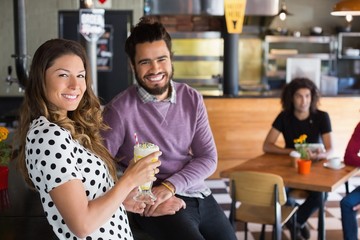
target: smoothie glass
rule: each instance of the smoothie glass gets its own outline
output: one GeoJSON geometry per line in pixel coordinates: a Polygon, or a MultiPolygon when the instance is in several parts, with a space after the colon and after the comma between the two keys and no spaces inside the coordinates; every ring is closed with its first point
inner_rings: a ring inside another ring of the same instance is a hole
{"type": "MultiPolygon", "coordinates": [[[[144,157],[154,152],[159,151],[159,147],[156,145],[152,143],[145,142],[145,143],[136,144],[134,147],[134,160],[135,162],[144,157]]],[[[156,200],[156,198],[154,194],[153,194],[151,190],[153,182],[151,181],[139,186],[138,192],[136,196],[134,196],[134,200],[143,202],[148,203],[150,203],[156,200]]],[[[158,161],[158,158],[153,158],[152,160],[153,162],[158,161]]]]}

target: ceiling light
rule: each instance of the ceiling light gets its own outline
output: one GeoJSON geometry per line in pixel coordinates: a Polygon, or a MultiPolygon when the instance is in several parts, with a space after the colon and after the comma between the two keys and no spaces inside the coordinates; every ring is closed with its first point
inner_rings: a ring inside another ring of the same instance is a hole
{"type": "Polygon", "coordinates": [[[353,16],[351,15],[346,15],[345,18],[348,23],[349,23],[353,20],[353,16]]]}
{"type": "Polygon", "coordinates": [[[287,7],[286,6],[285,1],[283,1],[282,4],[281,8],[278,14],[277,15],[279,16],[280,20],[284,21],[288,15],[294,15],[292,14],[287,11],[287,7]]]}
{"type": "Polygon", "coordinates": [[[333,6],[333,10],[331,13],[331,15],[336,16],[345,16],[349,15],[356,16],[360,16],[360,1],[358,0],[341,0],[333,6]]]}

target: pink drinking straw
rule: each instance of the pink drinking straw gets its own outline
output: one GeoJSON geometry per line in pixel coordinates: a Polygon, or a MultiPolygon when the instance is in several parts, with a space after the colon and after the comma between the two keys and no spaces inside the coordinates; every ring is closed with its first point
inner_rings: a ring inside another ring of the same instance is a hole
{"type": "Polygon", "coordinates": [[[134,133],[135,143],[137,145],[139,145],[138,136],[137,138],[137,133],[136,132],[134,133]]]}

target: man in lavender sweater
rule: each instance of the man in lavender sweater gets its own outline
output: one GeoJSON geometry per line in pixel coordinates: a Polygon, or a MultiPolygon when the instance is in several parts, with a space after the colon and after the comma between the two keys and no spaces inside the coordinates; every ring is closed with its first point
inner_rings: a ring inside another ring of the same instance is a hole
{"type": "Polygon", "coordinates": [[[147,205],[143,214],[129,213],[138,226],[149,235],[156,240],[180,239],[235,240],[236,236],[229,221],[204,182],[215,170],[217,165],[217,152],[202,96],[195,90],[184,84],[172,82],[173,73],[171,43],[171,38],[162,24],[148,17],[144,17],[134,28],[126,42],[125,50],[130,60],[137,81],[137,85],[132,86],[114,98],[104,109],[104,120],[112,129],[103,133],[105,143],[111,154],[119,160],[119,168],[124,169],[131,163],[135,142],[134,133],[137,133],[140,142],[151,142],[158,145],[162,154],[159,158],[161,162],[160,171],[156,176],[158,180],[154,183],[153,192],[157,198],[154,204],[147,205]]]}

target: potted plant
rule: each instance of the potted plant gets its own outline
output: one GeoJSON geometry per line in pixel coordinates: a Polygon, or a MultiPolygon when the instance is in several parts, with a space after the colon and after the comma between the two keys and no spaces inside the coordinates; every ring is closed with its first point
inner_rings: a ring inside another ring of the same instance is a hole
{"type": "Polygon", "coordinates": [[[12,157],[12,150],[11,145],[6,142],[7,139],[9,134],[9,130],[5,127],[0,127],[0,210],[2,210],[8,207],[9,207],[8,185],[8,179],[9,171],[8,166],[10,161],[12,157]]]}
{"type": "Polygon", "coordinates": [[[299,138],[295,139],[294,138],[295,147],[296,151],[300,153],[300,159],[298,162],[298,172],[301,174],[306,174],[310,173],[311,163],[312,163],[310,159],[309,160],[308,149],[308,145],[306,142],[307,135],[306,134],[302,134],[299,138]]]}
{"type": "Polygon", "coordinates": [[[306,143],[307,135],[305,134],[303,134],[298,137],[300,138],[294,139],[295,147],[296,151],[300,153],[300,158],[305,160],[309,160],[308,151],[308,144],[306,143]]]}
{"type": "Polygon", "coordinates": [[[0,127],[0,166],[8,166],[11,157],[12,149],[11,151],[11,146],[6,142],[6,138],[7,140],[9,134],[9,130],[5,127],[0,127]]]}

